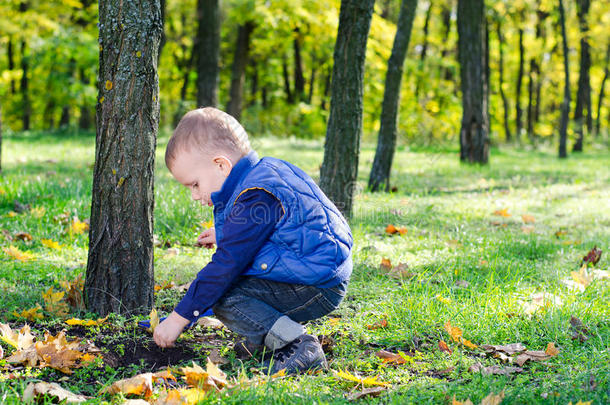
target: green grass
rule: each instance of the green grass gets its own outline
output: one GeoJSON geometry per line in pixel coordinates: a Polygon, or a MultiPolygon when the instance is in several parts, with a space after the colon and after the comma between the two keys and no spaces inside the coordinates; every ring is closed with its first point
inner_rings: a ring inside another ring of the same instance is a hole
{"type": "MultiPolygon", "coordinates": [[[[379,378],[392,384],[385,394],[368,400],[386,403],[450,403],[453,396],[462,401],[469,397],[475,404],[488,394],[505,391],[505,403],[575,403],[579,400],[602,404],[610,402],[610,281],[595,281],[582,293],[570,291],[559,281],[578,269],[581,257],[596,244],[604,252],[598,268],[607,270],[610,241],[610,152],[594,150],[559,161],[553,151],[522,151],[511,148],[492,149],[490,166],[459,165],[457,150],[413,150],[403,147],[397,152],[393,174],[394,194],[358,192],[351,224],[355,240],[355,266],[348,296],[336,314],[308,324],[310,332],[334,336],[335,341],[330,368],[379,378]],[[510,376],[484,376],[467,370],[474,363],[501,364],[498,359],[486,358],[451,341],[442,325],[448,321],[464,330],[464,337],[479,345],[521,342],[531,350],[542,350],[553,341],[561,354],[543,363],[526,363],[524,372],[510,376]],[[420,351],[422,357],[412,364],[385,367],[374,354],[379,349],[420,351]],[[525,314],[520,303],[538,291],[557,295],[563,301],[531,315],[525,314]],[[389,277],[378,268],[382,258],[389,258],[393,264],[407,263],[413,276],[401,280],[389,277]],[[579,317],[591,332],[585,343],[573,339],[569,322],[571,316],[579,317]],[[408,228],[404,236],[389,236],[383,231],[389,223],[408,228]],[[534,216],[533,233],[523,232],[522,214],[534,216]],[[438,340],[445,340],[453,349],[451,356],[438,350],[438,340]],[[492,214],[497,209],[507,209],[513,215],[505,218],[492,214]],[[382,319],[387,319],[387,328],[366,328],[382,319]],[[466,288],[456,285],[456,280],[469,282],[466,288]]],[[[94,142],[92,135],[55,135],[41,134],[10,134],[4,141],[3,174],[0,181],[0,225],[10,236],[24,230],[33,236],[32,242],[10,241],[0,233],[0,248],[12,245],[35,254],[37,259],[26,263],[17,262],[0,250],[0,292],[3,296],[0,318],[14,327],[23,324],[10,313],[41,303],[41,292],[85,271],[87,235],[70,235],[55,217],[66,212],[81,219],[89,218],[94,142]],[[25,213],[10,217],[15,201],[45,210],[41,218],[25,213]],[[41,246],[40,239],[58,240],[64,247],[58,252],[41,246]]],[[[158,281],[188,282],[211,257],[211,251],[191,247],[204,221],[211,219],[211,210],[192,203],[188,191],[173,180],[162,162],[167,136],[159,140],[156,178],[155,235],[179,248],[179,255],[168,255],[166,248],[155,249],[155,272],[158,281]]],[[[209,396],[205,403],[267,402],[272,403],[342,403],[353,386],[329,373],[283,379],[257,387],[234,391],[228,396],[209,396]]],[[[323,141],[267,138],[251,140],[260,154],[284,158],[300,166],[317,180],[323,155],[323,141]]],[[[87,383],[94,380],[104,384],[138,373],[139,366],[117,370],[102,365],[79,370],[72,376],[59,382],[68,389],[92,395],[100,386],[87,383]]],[[[0,376],[0,399],[15,403],[29,380],[59,378],[58,373],[35,369],[20,371],[23,377],[10,380],[0,376]]],[[[361,150],[359,179],[364,189],[374,152],[374,145],[366,144],[361,150]]],[[[130,323],[117,316],[112,323],[124,341],[137,340],[130,323]]],[[[158,295],[158,307],[171,308],[181,295],[165,291],[158,295]]],[[[222,350],[233,362],[223,369],[233,376],[240,372],[240,365],[226,349],[222,350]]],[[[61,320],[49,319],[37,326],[38,330],[61,326],[61,320]]]]}

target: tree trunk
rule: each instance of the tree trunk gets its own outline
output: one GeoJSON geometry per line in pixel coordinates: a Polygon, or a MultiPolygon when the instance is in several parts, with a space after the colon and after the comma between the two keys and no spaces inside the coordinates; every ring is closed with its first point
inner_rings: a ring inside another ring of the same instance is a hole
{"type": "Polygon", "coordinates": [[[295,35],[293,42],[294,52],[294,81],[295,97],[298,102],[304,100],[305,88],[305,79],[304,79],[302,62],[301,53],[301,40],[300,31],[298,27],[294,29],[295,35]]]}
{"type": "Polygon", "coordinates": [[[158,52],[162,29],[160,0],[140,0],[125,2],[118,0],[99,0],[100,50],[98,88],[96,154],[93,183],[88,259],[85,292],[88,310],[103,315],[113,312],[128,314],[149,312],[154,303],[153,238],[154,174],[155,151],[159,120],[159,91],[157,71],[158,52]]]}
{"type": "Polygon", "coordinates": [[[230,99],[227,105],[227,112],[239,121],[241,114],[243,102],[243,90],[245,74],[245,69],[248,62],[248,56],[250,45],[250,35],[254,28],[254,24],[249,21],[239,27],[232,68],[232,74],[230,92],[230,99]]]}
{"type": "Polygon", "coordinates": [[[59,126],[62,127],[68,127],[70,123],[70,109],[69,105],[64,105],[62,108],[62,112],[60,118],[59,126]]]}
{"type": "Polygon", "coordinates": [[[581,36],[580,45],[580,61],[578,87],[574,117],[577,139],[573,146],[573,152],[582,152],[583,148],[584,133],[583,128],[583,120],[585,121],[588,132],[591,133],[592,129],[591,112],[591,90],[589,69],[590,71],[591,61],[588,38],[588,16],[590,5],[590,0],[578,0],[577,4],[579,24],[581,36]],[[583,113],[586,107],[586,115],[583,113]]]}
{"type": "MultiPolygon", "coordinates": [[[[14,53],[12,37],[9,36],[8,40],[7,49],[8,69],[12,72],[15,68],[14,57],[14,53]]],[[[15,94],[15,82],[12,78],[12,76],[11,75],[10,82],[10,93],[11,95],[15,94]]]]}
{"type": "Polygon", "coordinates": [[[326,110],[326,104],[329,94],[332,75],[332,69],[333,68],[329,67],[326,76],[325,74],[324,89],[321,104],[321,108],[322,110],[326,110]]]}
{"type": "Polygon", "coordinates": [[[161,65],[160,64],[160,60],[164,46],[165,46],[166,42],[165,26],[166,24],[166,9],[167,7],[166,0],[160,0],[162,30],[161,37],[159,45],[159,49],[157,57],[157,66],[161,65]]]}
{"type": "Polygon", "coordinates": [[[26,44],[25,40],[21,40],[21,63],[22,75],[20,85],[20,89],[22,96],[22,108],[23,112],[22,114],[23,130],[30,130],[31,108],[31,102],[29,96],[29,82],[28,77],[29,63],[28,58],[26,55],[26,44]]]}
{"type": "Polygon", "coordinates": [[[425,58],[427,54],[428,44],[429,23],[431,15],[432,7],[433,3],[430,1],[428,8],[426,12],[423,30],[423,42],[421,50],[420,57],[419,69],[420,71],[416,78],[415,98],[417,98],[419,94],[424,67],[425,58]]]}
{"type": "Polygon", "coordinates": [[[0,105],[0,175],[2,172],[2,113],[1,102],[0,105]]]}
{"type": "Polygon", "coordinates": [[[517,76],[516,93],[515,104],[516,102],[516,138],[519,142],[522,131],[522,119],[521,96],[522,84],[524,72],[524,52],[523,35],[524,33],[523,28],[520,27],[518,31],[519,64],[518,72],[517,76]]]}
{"type": "Polygon", "coordinates": [[[291,105],[294,101],[293,92],[292,94],[290,80],[287,63],[285,54],[282,57],[282,67],[284,83],[284,87],[286,95],[287,101],[291,105]]]}
{"type": "Polygon", "coordinates": [[[569,59],[567,38],[565,22],[565,14],[562,0],[559,0],[559,10],[563,52],[565,81],[564,82],[564,95],[561,107],[560,132],[559,133],[559,158],[567,158],[567,151],[566,147],[567,139],[567,129],[569,116],[570,100],[569,59]]]}
{"type": "Polygon", "coordinates": [[[501,28],[501,20],[498,20],[496,26],[498,39],[499,49],[499,90],[501,98],[503,102],[504,112],[503,118],[504,122],[505,137],[507,142],[510,142],[512,139],[512,135],[510,129],[509,120],[510,112],[510,108],[508,100],[504,91],[504,50],[503,52],[504,39],[501,28]]]}
{"type": "Polygon", "coordinates": [[[596,121],[595,130],[596,136],[598,136],[600,132],[601,120],[601,108],[602,108],[605,91],[605,84],[607,80],[609,75],[610,53],[610,42],[607,47],[607,50],[604,71],[604,76],[601,83],[600,88],[597,107],[596,121]]]}
{"type": "Polygon", "coordinates": [[[530,61],[529,77],[528,86],[528,95],[527,118],[527,122],[526,127],[529,138],[533,141],[535,138],[534,128],[535,108],[534,104],[535,100],[535,94],[536,84],[538,76],[539,70],[537,61],[533,57],[530,61]]]}
{"type": "MultiPolygon", "coordinates": [[[[84,129],[89,129],[92,127],[93,119],[90,107],[85,100],[80,107],[79,128],[84,129]]],[[[89,86],[90,80],[84,68],[80,68],[79,72],[81,83],[85,86],[89,86]]]]}
{"type": "MultiPolygon", "coordinates": [[[[220,45],[220,15],[219,0],[198,0],[197,5],[198,30],[197,37],[197,107],[204,107],[209,106],[216,107],[218,103],[219,65],[220,45]]],[[[241,99],[243,91],[243,79],[246,63],[241,61],[241,56],[237,52],[247,52],[249,32],[245,32],[247,27],[239,26],[238,40],[233,67],[234,73],[239,76],[231,81],[231,106],[238,115],[241,111],[241,99]],[[245,45],[239,41],[246,41],[245,48],[238,48],[245,45]]],[[[247,59],[247,54],[242,56],[247,59]]]]}
{"type": "Polygon", "coordinates": [[[324,158],[320,171],[320,187],[337,207],[347,218],[351,217],[354,191],[357,185],[359,150],[362,127],[364,66],[367,41],[374,7],[374,0],[341,0],[338,31],[334,51],[334,61],[331,88],[331,99],[325,144],[324,158]]]}
{"type": "Polygon", "coordinates": [[[461,161],[475,162],[484,164],[488,162],[489,152],[488,121],[487,114],[487,70],[485,64],[485,23],[484,0],[473,1],[465,0],[458,0],[458,33],[460,69],[463,112],[460,135],[460,157],[461,161]]]}
{"type": "Polygon", "coordinates": [[[315,79],[317,71],[316,66],[317,66],[317,62],[314,57],[313,59],[313,63],[311,71],[309,86],[309,91],[307,99],[308,104],[312,104],[313,93],[314,91],[315,79]]]}
{"type": "Polygon", "coordinates": [[[392,52],[388,62],[380,122],[380,128],[376,152],[369,179],[368,187],[374,192],[383,187],[386,191],[390,191],[390,175],[397,137],[397,123],[400,100],[400,93],[404,62],[407,51],[417,6],[417,0],[403,0],[401,6],[392,52]]]}
{"type": "MultiPolygon", "coordinates": [[[[442,47],[441,55],[441,59],[445,59],[449,53],[448,39],[450,34],[451,28],[451,17],[454,1],[452,0],[441,2],[441,14],[444,30],[444,34],[443,38],[444,44],[442,47]]],[[[453,74],[451,69],[443,67],[441,70],[441,76],[444,80],[449,81],[453,81],[453,74]]]]}
{"type": "Polygon", "coordinates": [[[247,105],[254,105],[257,103],[257,99],[259,84],[258,63],[253,60],[251,64],[251,71],[252,71],[250,83],[251,84],[250,93],[250,101],[247,105]]]}

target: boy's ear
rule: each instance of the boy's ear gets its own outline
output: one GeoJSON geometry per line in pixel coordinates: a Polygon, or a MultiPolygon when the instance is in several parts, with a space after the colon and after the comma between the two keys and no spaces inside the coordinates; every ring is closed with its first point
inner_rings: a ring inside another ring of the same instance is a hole
{"type": "Polygon", "coordinates": [[[224,155],[217,155],[213,160],[213,161],[225,176],[229,176],[228,175],[232,169],[233,165],[233,164],[229,158],[224,155]]]}

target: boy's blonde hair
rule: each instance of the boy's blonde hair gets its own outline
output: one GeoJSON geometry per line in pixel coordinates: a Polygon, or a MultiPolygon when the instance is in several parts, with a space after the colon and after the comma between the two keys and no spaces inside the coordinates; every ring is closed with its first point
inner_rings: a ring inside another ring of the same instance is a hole
{"type": "Polygon", "coordinates": [[[220,151],[224,152],[237,159],[241,158],[252,150],[246,132],[236,119],[221,110],[211,107],[206,107],[193,110],[184,115],[175,129],[167,145],[165,156],[166,167],[170,168],[180,150],[191,150],[197,147],[202,153],[211,154],[220,151]]]}

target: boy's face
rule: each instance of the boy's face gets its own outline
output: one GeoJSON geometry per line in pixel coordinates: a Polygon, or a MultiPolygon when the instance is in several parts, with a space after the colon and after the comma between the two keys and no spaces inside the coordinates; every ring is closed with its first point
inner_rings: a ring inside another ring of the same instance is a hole
{"type": "Polygon", "coordinates": [[[191,195],[193,200],[198,201],[203,205],[212,206],[211,193],[219,190],[232,168],[232,164],[226,157],[219,153],[213,157],[196,152],[183,150],[179,152],[175,158],[170,170],[173,176],[182,184],[191,190],[191,195]]]}

